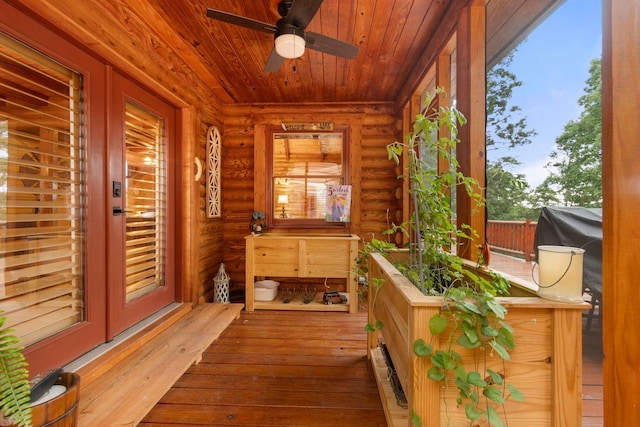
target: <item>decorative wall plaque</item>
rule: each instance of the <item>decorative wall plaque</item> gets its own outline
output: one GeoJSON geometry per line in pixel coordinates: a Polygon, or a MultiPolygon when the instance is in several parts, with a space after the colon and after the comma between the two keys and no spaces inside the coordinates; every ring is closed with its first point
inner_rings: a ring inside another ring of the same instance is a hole
{"type": "Polygon", "coordinates": [[[207,136],[207,180],[206,184],[207,206],[207,217],[214,218],[221,216],[221,180],[220,176],[221,162],[221,138],[220,133],[217,127],[211,126],[208,131],[207,136]]]}

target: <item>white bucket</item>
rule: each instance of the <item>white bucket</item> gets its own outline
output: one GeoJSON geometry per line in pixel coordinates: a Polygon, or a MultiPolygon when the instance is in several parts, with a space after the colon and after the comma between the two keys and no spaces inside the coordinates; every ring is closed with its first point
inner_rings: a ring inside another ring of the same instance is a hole
{"type": "Polygon", "coordinates": [[[539,283],[538,295],[543,298],[570,303],[583,303],[583,298],[582,294],[583,260],[584,249],[574,247],[542,245],[538,247],[539,283]]]}

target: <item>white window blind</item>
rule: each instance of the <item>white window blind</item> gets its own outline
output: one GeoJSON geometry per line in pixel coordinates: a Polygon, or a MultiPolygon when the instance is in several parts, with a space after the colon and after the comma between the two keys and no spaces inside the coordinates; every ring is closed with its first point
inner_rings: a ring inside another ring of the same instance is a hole
{"type": "Polygon", "coordinates": [[[0,33],[0,308],[7,317],[6,325],[15,329],[25,346],[53,335],[83,320],[84,224],[84,188],[83,184],[84,156],[82,131],[82,76],[7,36],[0,33]]]}
{"type": "Polygon", "coordinates": [[[126,298],[127,302],[153,291],[165,285],[165,273],[164,269],[165,259],[166,221],[166,166],[164,136],[164,123],[163,119],[129,102],[126,105],[125,126],[126,130],[125,143],[127,169],[126,184],[126,298]]]}

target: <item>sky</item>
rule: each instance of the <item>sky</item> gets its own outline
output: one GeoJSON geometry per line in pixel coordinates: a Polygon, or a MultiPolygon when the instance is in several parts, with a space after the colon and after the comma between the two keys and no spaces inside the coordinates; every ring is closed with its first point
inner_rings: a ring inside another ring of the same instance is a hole
{"type": "MultiPolygon", "coordinates": [[[[520,106],[530,128],[538,132],[529,146],[507,152],[519,160],[522,164],[511,171],[524,174],[532,190],[541,183],[549,172],[544,167],[550,160],[549,155],[555,146],[555,140],[563,131],[566,123],[579,118],[581,111],[577,101],[583,95],[591,60],[601,57],[602,43],[602,0],[566,0],[561,6],[532,32],[528,36],[520,45],[509,70],[524,84],[515,90],[510,104],[520,106]]],[[[504,151],[488,152],[489,161],[497,155],[505,155],[504,151]]]]}

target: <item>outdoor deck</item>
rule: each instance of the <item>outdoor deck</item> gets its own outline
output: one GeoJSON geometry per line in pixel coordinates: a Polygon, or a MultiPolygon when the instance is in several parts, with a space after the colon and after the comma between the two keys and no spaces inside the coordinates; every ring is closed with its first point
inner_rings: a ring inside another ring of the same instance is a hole
{"type": "MultiPolygon", "coordinates": [[[[362,311],[357,314],[335,313],[260,311],[249,313],[243,311],[240,318],[234,321],[205,352],[200,363],[188,369],[165,396],[156,404],[139,425],[144,427],[165,426],[354,426],[373,427],[386,425],[372,370],[366,356],[366,312],[362,311]]],[[[583,426],[603,426],[601,325],[595,320],[590,331],[583,333],[583,426]]],[[[494,262],[521,262],[513,265],[529,273],[531,264],[512,259],[498,260],[499,256],[491,256],[494,262]]]]}

